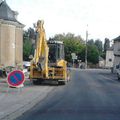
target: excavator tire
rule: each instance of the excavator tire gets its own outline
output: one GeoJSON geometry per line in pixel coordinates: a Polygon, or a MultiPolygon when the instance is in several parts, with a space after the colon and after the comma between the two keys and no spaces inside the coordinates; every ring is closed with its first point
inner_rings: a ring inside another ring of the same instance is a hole
{"type": "Polygon", "coordinates": [[[41,79],[36,79],[38,80],[33,80],[33,84],[35,85],[39,85],[42,84],[43,80],[41,79]]]}
{"type": "Polygon", "coordinates": [[[58,81],[58,85],[65,85],[67,83],[64,81],[58,81]]]}

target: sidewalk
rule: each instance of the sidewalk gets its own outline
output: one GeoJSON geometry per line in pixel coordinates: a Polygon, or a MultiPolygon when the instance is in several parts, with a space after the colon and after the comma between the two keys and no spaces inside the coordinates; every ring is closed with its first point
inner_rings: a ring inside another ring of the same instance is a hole
{"type": "Polygon", "coordinates": [[[9,88],[8,90],[8,86],[5,79],[0,79],[0,120],[12,120],[23,114],[23,113],[31,108],[46,97],[55,87],[47,85],[45,86],[39,86],[41,85],[35,86],[27,79],[25,83],[25,87],[17,89],[18,88],[9,88]]]}

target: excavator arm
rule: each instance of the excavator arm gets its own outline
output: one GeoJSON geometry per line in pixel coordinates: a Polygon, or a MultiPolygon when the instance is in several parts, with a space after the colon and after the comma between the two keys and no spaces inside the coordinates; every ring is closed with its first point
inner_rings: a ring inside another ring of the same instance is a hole
{"type": "Polygon", "coordinates": [[[38,20],[37,24],[37,28],[36,29],[37,35],[36,48],[34,58],[34,63],[37,68],[42,71],[43,71],[43,72],[46,78],[47,76],[48,78],[48,57],[49,49],[47,43],[45,34],[45,30],[43,26],[44,25],[44,21],[42,20],[38,20]]]}

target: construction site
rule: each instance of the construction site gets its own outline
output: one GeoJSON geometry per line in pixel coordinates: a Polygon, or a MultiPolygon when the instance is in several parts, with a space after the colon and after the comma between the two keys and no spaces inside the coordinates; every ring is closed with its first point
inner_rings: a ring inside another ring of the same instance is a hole
{"type": "MultiPolygon", "coordinates": [[[[120,118],[120,92],[119,94],[120,86],[120,36],[111,40],[105,38],[104,45],[100,39],[96,39],[94,35],[96,34],[97,38],[113,33],[115,29],[110,29],[106,24],[115,26],[112,21],[116,14],[112,12],[117,8],[117,13],[120,5],[113,0],[109,1],[109,6],[107,2],[103,0],[99,1],[94,0],[90,1],[84,0],[60,0],[62,1],[48,0],[43,1],[41,0],[22,0],[18,1],[8,0],[0,0],[0,120],[119,120],[120,118]],[[88,31],[88,23],[87,25],[87,29],[83,27],[89,20],[91,30],[88,31]],[[110,14],[105,11],[110,11],[109,7],[114,8],[110,14]],[[34,27],[29,27],[26,31],[25,26],[31,25],[34,27]],[[118,7],[113,7],[114,2],[118,7]],[[88,37],[92,36],[92,40],[88,37]],[[40,18],[42,16],[44,20],[40,18]],[[110,19],[106,20],[110,17],[110,19]],[[104,23],[105,18],[105,24],[104,23]]],[[[116,23],[116,31],[118,26],[116,23]]],[[[119,21],[119,17],[116,22],[119,21]]]]}

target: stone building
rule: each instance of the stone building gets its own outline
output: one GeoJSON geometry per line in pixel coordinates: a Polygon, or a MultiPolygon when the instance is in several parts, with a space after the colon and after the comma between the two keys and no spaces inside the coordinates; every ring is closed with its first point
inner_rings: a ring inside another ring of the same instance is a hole
{"type": "Polygon", "coordinates": [[[113,46],[111,47],[106,50],[106,54],[105,67],[108,68],[112,68],[113,66],[114,59],[113,46]]]}
{"type": "Polygon", "coordinates": [[[113,63],[114,72],[116,72],[116,67],[119,63],[120,65],[120,36],[118,36],[118,37],[114,39],[114,65],[113,63]]]}
{"type": "Polygon", "coordinates": [[[4,1],[2,0],[0,3],[0,65],[3,64],[1,65],[8,66],[15,66],[17,64],[22,64],[23,60],[23,29],[24,25],[17,21],[16,16],[17,18],[18,13],[15,11],[11,10],[11,9],[7,4],[5,0],[4,1]]]}

